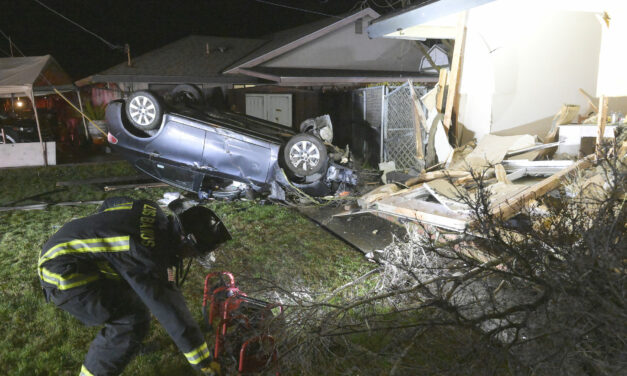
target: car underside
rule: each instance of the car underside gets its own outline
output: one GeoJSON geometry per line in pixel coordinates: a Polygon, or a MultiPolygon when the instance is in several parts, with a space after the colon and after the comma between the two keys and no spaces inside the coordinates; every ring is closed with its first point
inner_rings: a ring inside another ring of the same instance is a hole
{"type": "Polygon", "coordinates": [[[340,187],[353,186],[358,181],[350,169],[335,162],[327,151],[328,146],[313,133],[297,133],[282,125],[245,115],[213,109],[205,104],[201,91],[191,85],[183,85],[168,95],[161,96],[149,91],[136,91],[125,100],[116,100],[107,105],[106,116],[109,127],[108,140],[114,151],[121,153],[138,170],[168,184],[197,194],[201,197],[235,197],[239,195],[258,193],[270,193],[281,200],[286,196],[281,191],[287,188],[297,188],[310,195],[319,196],[331,194],[340,187]]]}

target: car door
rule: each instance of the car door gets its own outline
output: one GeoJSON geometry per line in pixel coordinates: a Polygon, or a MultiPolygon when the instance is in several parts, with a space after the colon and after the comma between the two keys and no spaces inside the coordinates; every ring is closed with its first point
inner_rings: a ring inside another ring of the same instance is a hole
{"type": "Polygon", "coordinates": [[[263,185],[267,183],[269,168],[276,160],[278,146],[222,128],[218,127],[207,130],[205,144],[202,167],[210,174],[250,184],[263,185]]]}
{"type": "Polygon", "coordinates": [[[169,118],[165,119],[163,129],[151,140],[145,144],[145,157],[136,163],[139,168],[158,179],[187,190],[196,191],[200,180],[198,178],[200,174],[198,170],[203,155],[205,135],[205,129],[169,118]]]}

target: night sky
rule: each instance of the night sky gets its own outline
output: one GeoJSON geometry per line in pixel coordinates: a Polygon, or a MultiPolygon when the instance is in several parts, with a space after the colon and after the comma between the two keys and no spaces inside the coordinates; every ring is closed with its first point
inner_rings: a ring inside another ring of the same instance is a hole
{"type": "MultiPolygon", "coordinates": [[[[278,7],[253,0],[38,0],[100,36],[110,43],[121,46],[129,42],[132,56],[137,56],[191,34],[253,38],[320,19],[325,16],[278,7]]],[[[46,9],[33,0],[2,0],[0,10],[0,30],[12,38],[14,44],[27,56],[51,54],[75,80],[103,70],[124,61],[126,57],[123,50],[112,49],[100,40],[46,9]]],[[[357,0],[266,0],[271,2],[328,14],[338,15],[350,11],[356,4],[364,2],[357,0]]],[[[9,42],[0,34],[0,57],[9,56],[9,42]]],[[[382,14],[390,9],[373,8],[382,14]]],[[[15,49],[14,56],[22,56],[15,49]]]]}

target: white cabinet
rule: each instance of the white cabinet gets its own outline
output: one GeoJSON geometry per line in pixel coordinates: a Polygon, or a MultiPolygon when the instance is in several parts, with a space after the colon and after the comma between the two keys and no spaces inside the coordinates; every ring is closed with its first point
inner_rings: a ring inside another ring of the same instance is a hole
{"type": "Polygon", "coordinates": [[[288,127],[292,126],[292,94],[246,94],[246,114],[252,116],[267,120],[284,125],[288,127]]]}

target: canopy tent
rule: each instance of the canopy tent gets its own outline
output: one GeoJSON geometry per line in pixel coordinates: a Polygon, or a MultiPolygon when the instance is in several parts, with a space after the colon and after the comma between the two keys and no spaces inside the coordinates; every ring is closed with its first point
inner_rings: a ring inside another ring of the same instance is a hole
{"type": "MultiPolygon", "coordinates": [[[[68,74],[63,70],[51,55],[46,55],[42,56],[16,57],[0,58],[0,98],[7,98],[16,95],[23,95],[29,97],[33,105],[33,109],[38,130],[39,139],[44,155],[44,164],[47,164],[47,156],[45,143],[42,141],[39,119],[35,103],[34,97],[52,94],[59,92],[77,91],[77,90],[68,74]]],[[[79,103],[82,111],[82,104],[80,100],[80,95],[76,92],[79,99],[79,103]]]]}

